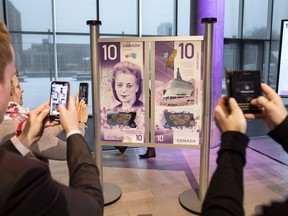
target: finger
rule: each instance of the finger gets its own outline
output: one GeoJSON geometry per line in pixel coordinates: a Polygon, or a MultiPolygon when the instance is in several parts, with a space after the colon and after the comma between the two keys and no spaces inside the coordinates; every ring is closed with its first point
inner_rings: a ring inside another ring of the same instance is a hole
{"type": "Polygon", "coordinates": [[[47,109],[48,106],[49,108],[49,102],[48,101],[44,103],[33,110],[32,110],[30,114],[34,114],[38,115],[43,109],[47,109]]]}
{"type": "Polygon", "coordinates": [[[262,96],[258,96],[260,97],[251,100],[250,103],[250,104],[254,105],[258,105],[262,106],[269,102],[269,101],[266,97],[262,96]]]}
{"type": "Polygon", "coordinates": [[[78,109],[77,111],[78,107],[77,109],[76,107],[73,100],[72,99],[71,104],[70,102],[67,109],[70,113],[74,113],[78,114],[78,109]]]}
{"type": "Polygon", "coordinates": [[[244,115],[246,119],[252,119],[250,120],[255,119],[256,119],[256,115],[251,113],[246,113],[248,114],[244,114],[244,115]]]}
{"type": "Polygon", "coordinates": [[[279,95],[268,85],[264,83],[261,83],[261,88],[263,92],[264,94],[265,92],[266,97],[270,100],[274,99],[279,97],[279,95]]]}
{"type": "Polygon", "coordinates": [[[227,112],[225,112],[221,106],[217,105],[215,109],[215,110],[214,114],[215,112],[215,117],[219,120],[227,117],[227,112]]]}
{"type": "Polygon", "coordinates": [[[274,110],[277,109],[277,105],[272,102],[263,96],[261,96],[257,98],[257,104],[259,105],[268,111],[270,110],[274,110]]]}
{"type": "Polygon", "coordinates": [[[78,110],[83,110],[83,105],[84,107],[82,100],[81,100],[79,104],[78,110]]]}
{"type": "Polygon", "coordinates": [[[68,110],[76,106],[74,106],[74,101],[72,97],[70,95],[68,105],[68,110]]]}
{"type": "Polygon", "coordinates": [[[222,106],[220,107],[225,107],[226,106],[226,102],[227,98],[226,96],[222,96],[218,101],[217,105],[222,106]]]}
{"type": "Polygon", "coordinates": [[[57,108],[57,109],[60,113],[64,111],[65,109],[66,111],[66,107],[62,104],[59,104],[57,108]]]}
{"type": "Polygon", "coordinates": [[[39,113],[39,114],[37,118],[39,119],[39,117],[42,122],[47,116],[49,112],[49,109],[45,108],[39,113]]]}
{"type": "Polygon", "coordinates": [[[83,103],[82,110],[86,110],[87,108],[87,103],[86,105],[84,101],[83,103]]]}
{"type": "Polygon", "coordinates": [[[60,124],[59,121],[50,121],[47,117],[47,121],[45,121],[44,126],[45,127],[50,127],[55,126],[60,124]]]}
{"type": "Polygon", "coordinates": [[[87,108],[87,105],[83,99],[82,101],[82,106],[83,108],[87,108]]]}
{"type": "Polygon", "coordinates": [[[257,98],[253,98],[255,99],[250,100],[250,104],[254,105],[258,105],[257,98]]]}
{"type": "Polygon", "coordinates": [[[232,113],[239,114],[241,114],[242,116],[243,113],[239,106],[237,102],[234,98],[229,98],[229,105],[232,113]]]}
{"type": "Polygon", "coordinates": [[[79,103],[79,93],[78,91],[75,97],[75,99],[76,107],[77,107],[79,103]]]}

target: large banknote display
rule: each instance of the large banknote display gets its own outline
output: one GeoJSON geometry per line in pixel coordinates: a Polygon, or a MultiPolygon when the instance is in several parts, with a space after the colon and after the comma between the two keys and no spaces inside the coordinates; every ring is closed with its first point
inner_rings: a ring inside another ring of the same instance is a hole
{"type": "Polygon", "coordinates": [[[143,42],[101,42],[99,45],[100,72],[101,76],[100,85],[101,105],[100,103],[101,121],[101,141],[107,141],[133,143],[143,143],[144,141],[145,126],[144,121],[145,111],[143,70],[144,56],[143,42]]]}
{"type": "Polygon", "coordinates": [[[201,131],[202,86],[201,69],[201,52],[202,48],[201,41],[159,41],[155,43],[155,80],[153,80],[155,88],[155,105],[154,109],[155,119],[154,125],[155,135],[155,143],[177,144],[198,145],[201,131]]]}

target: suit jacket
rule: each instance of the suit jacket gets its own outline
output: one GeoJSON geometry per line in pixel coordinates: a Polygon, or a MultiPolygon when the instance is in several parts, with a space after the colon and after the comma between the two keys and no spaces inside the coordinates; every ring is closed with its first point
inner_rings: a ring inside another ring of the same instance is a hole
{"type": "Polygon", "coordinates": [[[82,135],[78,134],[73,134],[67,140],[67,160],[69,171],[69,187],[59,183],[52,179],[51,174],[47,165],[37,160],[24,157],[19,153],[10,140],[0,146],[0,215],[30,215],[62,215],[103,215],[103,209],[104,205],[102,189],[99,177],[99,171],[91,156],[86,142],[82,135]]]}

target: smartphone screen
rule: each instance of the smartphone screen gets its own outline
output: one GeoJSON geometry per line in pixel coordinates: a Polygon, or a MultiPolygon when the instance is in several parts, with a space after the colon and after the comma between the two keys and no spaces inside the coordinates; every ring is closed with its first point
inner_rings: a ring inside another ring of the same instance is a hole
{"type": "Polygon", "coordinates": [[[49,115],[51,120],[59,120],[59,114],[60,114],[57,110],[57,108],[59,104],[63,104],[66,108],[68,104],[69,93],[70,89],[70,85],[69,82],[65,81],[53,81],[51,84],[50,104],[50,113],[49,115]]]}
{"type": "Polygon", "coordinates": [[[261,88],[261,82],[260,71],[258,70],[254,71],[246,70],[244,71],[238,71],[226,72],[226,87],[228,99],[230,97],[236,98],[235,99],[240,107],[244,113],[259,113],[263,110],[260,106],[256,106],[251,104],[250,103],[251,100],[258,97],[262,95],[261,88]]]}
{"type": "Polygon", "coordinates": [[[86,104],[88,104],[88,98],[89,84],[87,83],[80,83],[79,88],[79,102],[81,99],[85,101],[86,104]]]}

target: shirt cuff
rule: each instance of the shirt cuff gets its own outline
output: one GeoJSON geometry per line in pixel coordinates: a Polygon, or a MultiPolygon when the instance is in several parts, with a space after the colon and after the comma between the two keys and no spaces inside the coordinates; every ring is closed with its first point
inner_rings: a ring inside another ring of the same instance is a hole
{"type": "Polygon", "coordinates": [[[66,139],[69,139],[67,138],[74,134],[80,134],[82,133],[78,130],[73,130],[69,131],[66,135],[66,139]]]}
{"type": "Polygon", "coordinates": [[[10,140],[14,146],[21,154],[21,155],[25,156],[30,153],[30,150],[21,143],[16,136],[13,136],[10,140]]]}

